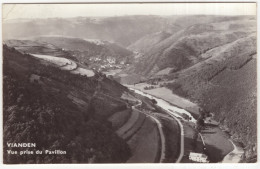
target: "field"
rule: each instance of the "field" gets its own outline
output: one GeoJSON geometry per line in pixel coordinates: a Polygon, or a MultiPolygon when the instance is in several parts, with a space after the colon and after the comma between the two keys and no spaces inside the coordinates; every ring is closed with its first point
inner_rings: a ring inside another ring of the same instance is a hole
{"type": "Polygon", "coordinates": [[[139,117],[138,119],[130,129],[122,135],[122,138],[127,140],[133,136],[142,126],[144,123],[146,117],[142,112],[141,114],[140,112],[139,117]]]}
{"type": "Polygon", "coordinates": [[[131,156],[127,162],[128,163],[149,163],[158,162],[159,158],[160,150],[160,138],[156,123],[151,120],[151,119],[147,117],[143,125],[139,131],[128,141],[128,145],[130,146],[132,156],[131,156]]]}
{"type": "Polygon", "coordinates": [[[113,129],[117,129],[116,130],[123,126],[127,121],[131,115],[132,110],[130,109],[125,109],[127,110],[120,111],[115,113],[108,118],[108,122],[109,120],[112,124],[113,129]]]}
{"type": "Polygon", "coordinates": [[[187,99],[181,97],[173,93],[170,89],[163,87],[161,87],[149,90],[144,90],[144,87],[149,85],[146,83],[138,83],[140,84],[130,85],[130,87],[137,89],[138,89],[145,92],[146,93],[150,94],[159,98],[161,98],[166,101],[170,102],[172,104],[185,109],[195,114],[196,114],[200,113],[198,111],[199,107],[195,104],[187,99]]]}
{"type": "Polygon", "coordinates": [[[177,121],[171,119],[160,117],[160,121],[161,121],[163,127],[163,131],[165,136],[166,149],[165,154],[165,158],[163,162],[168,163],[175,163],[179,155],[180,149],[180,129],[178,125],[177,121]]]}
{"type": "Polygon", "coordinates": [[[53,57],[54,56],[45,55],[35,54],[31,54],[31,55],[40,59],[42,59],[46,61],[50,62],[56,65],[62,67],[60,66],[64,66],[72,63],[71,62],[71,61],[65,58],[53,57]]]}
{"type": "Polygon", "coordinates": [[[133,90],[135,90],[136,93],[147,97],[155,101],[158,106],[162,107],[162,108],[175,116],[185,120],[185,116],[188,117],[186,120],[193,121],[191,122],[196,122],[196,118],[198,115],[198,113],[195,113],[189,112],[184,109],[172,104],[174,104],[174,102],[172,103],[170,103],[160,98],[158,98],[150,94],[146,94],[149,92],[138,90],[131,88],[131,86],[128,86],[133,90]]]}
{"type": "Polygon", "coordinates": [[[94,71],[89,69],[78,67],[76,63],[73,61],[65,58],[59,57],[57,57],[46,55],[32,54],[32,56],[39,58],[52,63],[59,67],[60,67],[61,70],[66,70],[71,71],[71,73],[75,74],[79,74],[83,76],[92,77],[95,75],[94,71]]]}
{"type": "Polygon", "coordinates": [[[46,61],[50,62],[58,66],[59,68],[60,66],[62,70],[73,70],[77,68],[77,64],[74,62],[68,59],[64,58],[51,56],[47,55],[31,54],[33,56],[37,58],[42,59],[46,61]]]}
{"type": "Polygon", "coordinates": [[[211,162],[220,162],[227,154],[233,150],[233,146],[229,140],[229,136],[225,133],[224,133],[217,127],[209,127],[202,131],[202,135],[205,141],[206,145],[206,155],[207,153],[211,162]]]}
{"type": "Polygon", "coordinates": [[[116,131],[117,135],[119,135],[121,137],[132,128],[134,124],[138,121],[140,113],[137,111],[132,111],[131,115],[127,122],[120,128],[116,131]]]}
{"type": "Polygon", "coordinates": [[[121,69],[117,69],[113,70],[109,70],[106,72],[102,72],[108,76],[111,75],[113,76],[121,71],[121,69]]]}
{"type": "Polygon", "coordinates": [[[118,81],[122,84],[133,84],[139,82],[141,80],[143,80],[143,77],[139,75],[135,74],[130,74],[130,75],[128,74],[120,73],[116,75],[115,78],[119,80],[118,81]]]}
{"type": "Polygon", "coordinates": [[[91,77],[95,75],[95,72],[94,74],[93,70],[86,69],[78,67],[78,68],[72,71],[71,72],[71,73],[78,74],[82,75],[83,76],[91,77]]]}

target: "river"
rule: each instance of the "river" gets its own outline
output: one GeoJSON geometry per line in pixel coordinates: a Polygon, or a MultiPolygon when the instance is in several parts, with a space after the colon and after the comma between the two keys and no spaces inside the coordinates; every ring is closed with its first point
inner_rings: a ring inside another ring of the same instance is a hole
{"type": "Polygon", "coordinates": [[[186,121],[186,119],[181,115],[184,114],[186,115],[191,119],[188,121],[196,123],[196,119],[192,116],[190,112],[189,112],[184,109],[182,109],[172,105],[166,101],[164,100],[151,95],[143,92],[139,90],[129,87],[128,88],[138,94],[148,97],[148,98],[156,100],[158,106],[160,107],[169,113],[172,114],[177,117],[181,118],[181,119],[186,121]]]}

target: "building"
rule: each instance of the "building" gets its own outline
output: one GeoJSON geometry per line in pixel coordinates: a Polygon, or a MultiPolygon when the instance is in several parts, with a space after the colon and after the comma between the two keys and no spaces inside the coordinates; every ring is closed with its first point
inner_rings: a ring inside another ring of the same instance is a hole
{"type": "Polygon", "coordinates": [[[207,155],[200,153],[190,152],[189,157],[190,160],[197,162],[204,163],[208,163],[209,162],[208,159],[207,155]]]}
{"type": "Polygon", "coordinates": [[[116,60],[115,58],[109,57],[108,59],[107,57],[107,61],[111,64],[115,64],[116,60]]]}

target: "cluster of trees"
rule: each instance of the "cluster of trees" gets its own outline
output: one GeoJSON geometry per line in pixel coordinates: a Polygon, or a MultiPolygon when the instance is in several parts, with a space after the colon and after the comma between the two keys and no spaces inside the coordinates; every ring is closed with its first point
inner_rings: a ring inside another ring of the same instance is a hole
{"type": "Polygon", "coordinates": [[[150,79],[145,82],[148,84],[155,85],[159,84],[157,83],[163,80],[160,78],[152,78],[154,79],[150,79]]]}
{"type": "MultiPolygon", "coordinates": [[[[125,162],[130,157],[130,149],[124,141],[116,135],[110,126],[98,119],[90,115],[95,113],[96,109],[95,104],[89,103],[88,108],[84,111],[80,109],[68,99],[60,95],[58,99],[48,86],[43,86],[37,83],[31,83],[28,78],[31,73],[37,72],[38,75],[47,77],[54,82],[62,82],[67,83],[67,89],[85,91],[86,95],[94,93],[96,80],[94,78],[90,79],[82,77],[61,71],[57,68],[42,65],[38,60],[34,60],[31,56],[22,54],[13,49],[4,46],[3,82],[3,127],[4,163],[99,163],[125,162]],[[30,150],[62,150],[68,152],[63,155],[50,155],[46,154],[36,155],[16,155],[8,154],[6,150],[25,150],[26,148],[20,149],[7,147],[7,143],[36,143],[36,148],[28,148],[30,150]],[[19,68],[14,66],[19,64],[19,68]]],[[[103,111],[107,111],[105,106],[103,111]]]]}
{"type": "Polygon", "coordinates": [[[150,90],[155,88],[155,86],[146,86],[145,85],[144,90],[150,90]]]}

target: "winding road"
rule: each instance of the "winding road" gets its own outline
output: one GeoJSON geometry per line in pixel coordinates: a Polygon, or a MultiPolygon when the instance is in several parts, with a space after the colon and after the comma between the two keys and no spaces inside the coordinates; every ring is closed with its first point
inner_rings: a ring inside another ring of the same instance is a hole
{"type": "Polygon", "coordinates": [[[182,124],[180,120],[173,115],[170,111],[166,110],[167,113],[173,118],[177,121],[180,127],[180,133],[181,131],[180,136],[180,153],[178,159],[177,158],[176,163],[180,163],[181,159],[182,160],[184,153],[184,129],[182,124]]]}
{"type": "Polygon", "coordinates": [[[166,147],[165,140],[165,136],[162,129],[162,125],[160,121],[155,117],[147,113],[145,113],[137,109],[136,108],[136,107],[141,105],[143,103],[141,102],[143,101],[139,100],[137,105],[133,106],[132,105],[132,109],[144,114],[148,116],[156,122],[158,130],[159,130],[160,137],[161,143],[161,153],[159,162],[162,163],[165,158],[165,153],[166,147]]]}
{"type": "MultiPolygon", "coordinates": [[[[157,101],[157,105],[167,112],[167,114],[171,116],[173,119],[177,121],[180,127],[180,153],[178,159],[177,158],[176,163],[180,163],[181,159],[182,160],[184,153],[184,129],[182,124],[180,120],[175,116],[173,112],[170,111],[163,106],[160,105],[161,102],[158,102],[160,100],[154,96],[150,96],[157,101]]],[[[161,140],[164,139],[164,147],[163,145],[161,156],[160,161],[161,163],[163,159],[162,154],[164,154],[165,150],[165,137],[162,130],[162,126],[159,120],[157,119],[153,116],[149,115],[151,117],[155,120],[159,129],[160,134],[161,138],[161,140]],[[160,131],[161,129],[161,133],[160,131]],[[163,150],[164,148],[164,152],[163,150]]],[[[144,95],[143,92],[136,89],[129,88],[132,90],[136,92],[136,90],[140,92],[137,93],[144,96],[150,95],[146,93],[144,95]]],[[[133,106],[133,108],[143,103],[140,103],[142,101],[140,101],[138,105],[133,106]]],[[[162,142],[163,144],[163,141],[162,142]]]]}

